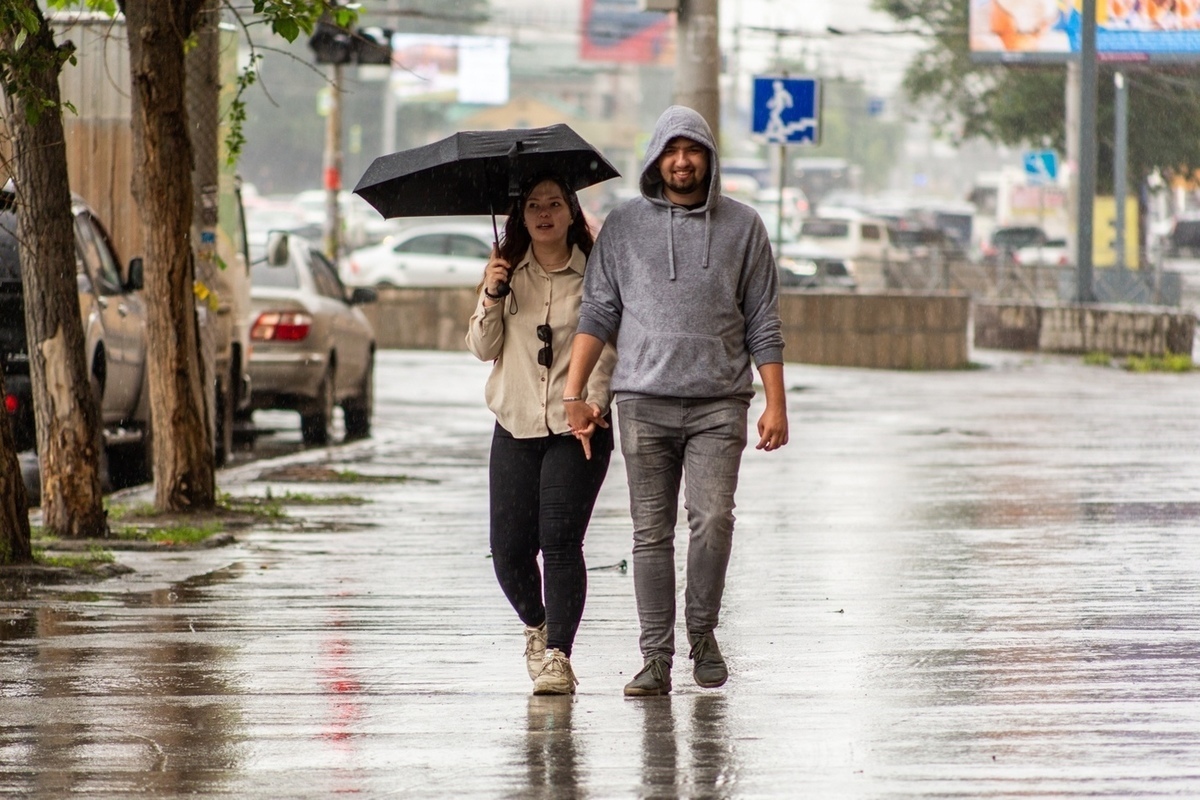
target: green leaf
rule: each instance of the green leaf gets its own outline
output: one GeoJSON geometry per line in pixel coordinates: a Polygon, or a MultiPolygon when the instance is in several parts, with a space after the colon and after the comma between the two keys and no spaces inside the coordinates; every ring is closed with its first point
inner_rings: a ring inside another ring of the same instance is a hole
{"type": "Polygon", "coordinates": [[[293,42],[299,37],[300,29],[295,19],[287,17],[285,18],[278,18],[274,20],[273,25],[274,32],[286,39],[289,42],[293,42]]]}

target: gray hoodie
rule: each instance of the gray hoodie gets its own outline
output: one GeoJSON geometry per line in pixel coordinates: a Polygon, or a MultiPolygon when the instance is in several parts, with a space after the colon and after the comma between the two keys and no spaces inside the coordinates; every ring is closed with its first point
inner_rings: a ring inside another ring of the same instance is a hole
{"type": "Polygon", "coordinates": [[[622,204],[608,215],[589,258],[578,330],[609,342],[616,333],[617,364],[610,385],[618,401],[631,395],[697,398],[753,397],[751,357],[757,365],[782,362],[783,343],[778,308],[778,280],[768,234],[760,217],[751,207],[721,195],[719,162],[711,130],[697,111],[674,105],[661,114],[648,147],[640,181],[642,196],[622,204]],[[670,140],[681,135],[708,147],[710,184],[706,204],[690,211],[666,200],[656,162],[670,140]]]}

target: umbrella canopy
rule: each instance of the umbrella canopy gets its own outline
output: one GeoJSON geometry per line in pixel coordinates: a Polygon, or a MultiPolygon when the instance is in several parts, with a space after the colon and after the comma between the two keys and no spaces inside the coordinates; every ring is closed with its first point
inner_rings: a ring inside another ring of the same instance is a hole
{"type": "Polygon", "coordinates": [[[551,173],[560,177],[576,190],[619,176],[618,171],[597,150],[564,123],[541,128],[461,132],[434,143],[376,158],[353,190],[386,218],[414,216],[468,215],[507,213],[524,180],[551,173]]]}

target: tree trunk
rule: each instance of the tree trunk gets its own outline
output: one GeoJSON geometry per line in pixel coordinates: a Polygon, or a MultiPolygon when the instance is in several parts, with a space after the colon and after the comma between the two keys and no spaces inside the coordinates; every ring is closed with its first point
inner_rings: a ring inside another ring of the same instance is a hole
{"type": "Polygon", "coordinates": [[[13,137],[18,209],[18,231],[28,348],[33,391],[42,487],[43,527],[60,536],[99,537],[107,534],[99,467],[99,412],[88,375],[78,293],[75,243],[58,80],[63,57],[35,0],[9,0],[25,6],[28,14],[37,14],[39,31],[29,34],[19,53],[13,52],[14,30],[0,30],[4,48],[9,51],[22,78],[5,97],[13,137]]]}
{"type": "MultiPolygon", "coordinates": [[[[0,566],[27,563],[32,560],[30,537],[28,498],[22,478],[11,427],[4,410],[0,408],[0,566]]],[[[3,373],[0,369],[0,397],[4,396],[3,373]]]]}
{"type": "Polygon", "coordinates": [[[191,235],[193,213],[192,176],[193,159],[185,105],[185,42],[195,28],[201,0],[125,0],[124,7],[129,39],[132,89],[134,157],[137,166],[132,189],[144,222],[146,286],[149,315],[148,348],[152,418],[156,508],[165,511],[206,510],[215,506],[214,454],[208,434],[193,287],[195,273],[191,235]]]}

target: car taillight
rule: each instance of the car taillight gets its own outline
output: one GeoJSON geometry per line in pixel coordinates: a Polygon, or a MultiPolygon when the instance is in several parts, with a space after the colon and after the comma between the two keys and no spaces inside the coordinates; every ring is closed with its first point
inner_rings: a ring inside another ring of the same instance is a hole
{"type": "Polygon", "coordinates": [[[307,336],[312,325],[312,317],[306,313],[298,312],[265,312],[259,315],[252,328],[250,336],[252,340],[267,341],[301,341],[307,336]]]}
{"type": "Polygon", "coordinates": [[[15,395],[6,393],[4,399],[4,404],[7,414],[14,415],[18,412],[19,402],[15,395]]]}

